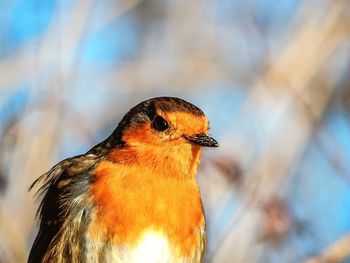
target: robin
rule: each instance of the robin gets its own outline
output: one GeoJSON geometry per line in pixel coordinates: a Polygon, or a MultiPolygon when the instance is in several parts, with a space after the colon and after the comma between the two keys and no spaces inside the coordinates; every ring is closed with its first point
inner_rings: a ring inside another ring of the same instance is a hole
{"type": "Polygon", "coordinates": [[[43,196],[38,212],[40,219],[40,228],[29,255],[28,262],[93,262],[192,263],[202,262],[206,244],[206,224],[201,199],[201,195],[195,177],[200,159],[201,147],[217,147],[219,143],[208,135],[208,120],[199,108],[179,98],[161,97],[147,100],[137,105],[127,113],[112,134],[105,140],[94,147],[85,154],[63,160],[35,181],[31,187],[41,183],[39,193],[43,196]]]}

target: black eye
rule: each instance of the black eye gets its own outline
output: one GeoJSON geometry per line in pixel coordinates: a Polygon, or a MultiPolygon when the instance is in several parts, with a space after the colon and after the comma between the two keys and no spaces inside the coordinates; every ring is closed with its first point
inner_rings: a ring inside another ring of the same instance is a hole
{"type": "Polygon", "coordinates": [[[158,131],[165,131],[169,126],[166,120],[165,120],[160,116],[156,116],[153,120],[153,124],[152,124],[154,129],[158,131]]]}

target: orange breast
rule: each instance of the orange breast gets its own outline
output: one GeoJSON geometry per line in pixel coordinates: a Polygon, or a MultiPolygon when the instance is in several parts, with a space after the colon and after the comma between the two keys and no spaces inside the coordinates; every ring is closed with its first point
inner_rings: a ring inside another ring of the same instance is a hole
{"type": "Polygon", "coordinates": [[[200,245],[202,237],[200,230],[204,228],[205,221],[201,205],[200,193],[197,185],[194,179],[184,179],[164,177],[156,171],[145,167],[140,168],[135,166],[125,165],[104,161],[98,167],[96,171],[96,180],[92,187],[92,196],[97,208],[95,223],[91,225],[89,230],[91,236],[102,233],[112,240],[115,244],[126,245],[131,247],[136,245],[137,241],[142,235],[144,231],[151,229],[163,233],[168,239],[176,255],[183,257],[190,257],[200,245]]]}

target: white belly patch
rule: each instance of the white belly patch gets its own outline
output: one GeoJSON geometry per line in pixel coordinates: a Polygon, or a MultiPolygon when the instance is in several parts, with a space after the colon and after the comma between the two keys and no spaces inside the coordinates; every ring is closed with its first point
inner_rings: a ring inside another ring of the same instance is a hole
{"type": "MultiPolygon", "coordinates": [[[[103,262],[106,263],[188,263],[201,262],[202,252],[201,247],[197,248],[195,252],[192,256],[184,258],[179,258],[175,253],[166,237],[162,232],[151,229],[147,229],[143,234],[134,247],[130,247],[123,245],[110,245],[105,247],[106,243],[103,241],[103,237],[101,235],[100,239],[95,237],[92,241],[88,235],[87,238],[87,252],[86,263],[99,263],[103,262]],[[103,254],[103,260],[99,258],[101,251],[103,254]]],[[[203,246],[202,242],[201,246],[203,246]]]]}
{"type": "Polygon", "coordinates": [[[185,262],[181,260],[175,260],[174,256],[172,252],[168,241],[165,236],[158,232],[152,231],[146,231],[139,240],[136,246],[132,248],[128,248],[112,247],[107,253],[106,258],[106,262],[131,263],[162,263],[185,262]]]}

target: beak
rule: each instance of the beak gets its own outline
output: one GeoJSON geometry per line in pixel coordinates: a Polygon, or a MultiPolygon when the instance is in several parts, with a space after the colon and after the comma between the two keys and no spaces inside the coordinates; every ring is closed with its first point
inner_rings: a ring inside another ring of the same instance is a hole
{"type": "Polygon", "coordinates": [[[184,138],[188,141],[194,144],[195,144],[206,147],[218,147],[219,145],[217,141],[213,138],[203,133],[201,134],[197,134],[193,136],[190,136],[184,135],[184,138]]]}

